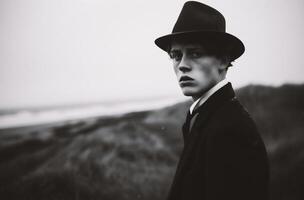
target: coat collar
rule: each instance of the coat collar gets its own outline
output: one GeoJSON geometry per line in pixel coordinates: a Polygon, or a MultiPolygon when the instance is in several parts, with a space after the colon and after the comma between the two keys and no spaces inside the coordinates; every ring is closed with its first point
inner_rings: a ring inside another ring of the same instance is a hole
{"type": "Polygon", "coordinates": [[[191,105],[190,110],[191,115],[192,113],[195,109],[196,108],[202,105],[207,101],[209,97],[213,95],[214,93],[227,84],[228,84],[228,81],[225,79],[223,79],[206,92],[198,99],[191,105]]]}
{"type": "Polygon", "coordinates": [[[205,124],[207,119],[209,119],[211,114],[219,108],[226,102],[227,102],[235,97],[235,95],[234,91],[230,82],[218,90],[212,95],[208,98],[206,102],[194,110],[194,111],[191,115],[188,111],[187,118],[187,119],[183,126],[183,134],[185,142],[191,134],[191,130],[197,126],[202,125],[200,124],[205,124]],[[201,123],[194,123],[196,122],[200,121],[199,122],[201,123]]]}
{"type": "Polygon", "coordinates": [[[228,82],[228,83],[218,90],[212,95],[207,99],[207,101],[196,109],[194,111],[192,115],[196,114],[194,113],[199,113],[199,114],[213,111],[220,107],[225,102],[235,97],[235,95],[234,91],[230,82],[228,82]]]}

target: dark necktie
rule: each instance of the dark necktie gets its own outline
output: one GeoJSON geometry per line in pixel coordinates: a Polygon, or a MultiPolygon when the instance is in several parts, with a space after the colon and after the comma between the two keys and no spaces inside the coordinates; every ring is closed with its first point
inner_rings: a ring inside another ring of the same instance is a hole
{"type": "Polygon", "coordinates": [[[188,135],[190,132],[194,122],[196,118],[198,113],[193,111],[193,114],[189,113],[191,112],[189,111],[188,110],[185,122],[183,126],[183,131],[184,141],[188,136],[188,135]]]}

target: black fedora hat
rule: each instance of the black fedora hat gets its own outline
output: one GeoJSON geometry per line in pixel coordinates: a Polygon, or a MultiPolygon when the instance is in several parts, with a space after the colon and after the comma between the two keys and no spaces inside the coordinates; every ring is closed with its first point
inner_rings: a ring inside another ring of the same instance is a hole
{"type": "Polygon", "coordinates": [[[241,40],[234,36],[226,32],[226,25],[224,16],[220,12],[213,8],[202,3],[194,1],[187,1],[184,5],[172,31],[172,33],[158,38],[155,40],[155,44],[164,51],[168,51],[171,45],[172,41],[187,39],[191,39],[193,41],[202,41],[211,44],[220,49],[220,51],[230,56],[232,61],[238,58],[244,53],[245,49],[244,45],[241,40]]]}

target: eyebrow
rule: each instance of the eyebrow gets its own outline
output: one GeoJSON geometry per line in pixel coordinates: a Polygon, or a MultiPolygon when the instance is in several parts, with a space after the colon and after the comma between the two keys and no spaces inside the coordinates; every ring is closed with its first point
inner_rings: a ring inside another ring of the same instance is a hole
{"type": "Polygon", "coordinates": [[[201,47],[194,47],[190,48],[187,48],[187,51],[191,51],[198,50],[205,51],[205,49],[201,47]]]}

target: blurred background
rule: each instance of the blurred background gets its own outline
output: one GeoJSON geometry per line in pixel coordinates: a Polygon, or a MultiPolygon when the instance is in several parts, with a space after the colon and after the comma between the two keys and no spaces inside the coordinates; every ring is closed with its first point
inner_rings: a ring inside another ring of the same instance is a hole
{"type": "MultiPolygon", "coordinates": [[[[164,199],[171,183],[182,145],[180,129],[191,101],[183,96],[178,86],[169,57],[154,45],[154,40],[158,37],[170,33],[185,1],[178,0],[156,1],[135,0],[131,1],[71,0],[0,0],[0,186],[0,199],[117,199],[121,200],[138,199],[164,199]]],[[[265,142],[270,159],[271,169],[271,199],[295,200],[304,198],[302,187],[304,183],[304,132],[304,75],[302,53],[304,29],[303,14],[304,2],[300,0],[285,1],[281,0],[256,1],[242,0],[206,0],[201,1],[219,10],[226,17],[227,31],[240,38],[246,46],[245,54],[233,63],[227,78],[237,90],[237,96],[253,116],[265,142]]]]}

